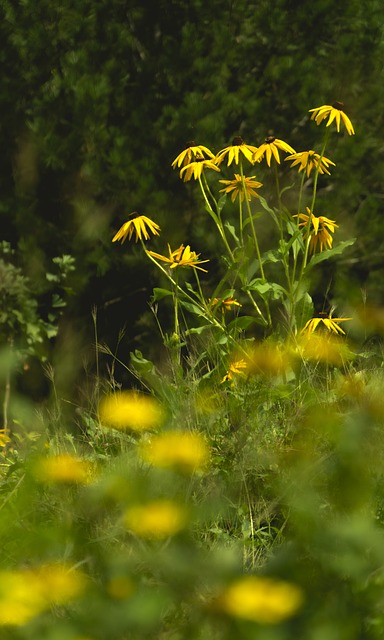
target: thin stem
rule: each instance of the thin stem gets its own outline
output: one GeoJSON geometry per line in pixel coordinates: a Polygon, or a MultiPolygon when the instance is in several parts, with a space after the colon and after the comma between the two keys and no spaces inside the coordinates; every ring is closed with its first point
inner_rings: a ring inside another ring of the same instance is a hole
{"type": "MultiPolygon", "coordinates": [[[[233,263],[234,259],[233,253],[229,245],[221,219],[220,211],[215,200],[217,213],[214,212],[207,196],[201,177],[198,177],[199,183],[208,211],[215,223],[229,255],[233,263]]],[[[204,177],[205,183],[209,191],[205,176],[204,177]]],[[[214,199],[212,195],[210,196],[214,199]]]]}

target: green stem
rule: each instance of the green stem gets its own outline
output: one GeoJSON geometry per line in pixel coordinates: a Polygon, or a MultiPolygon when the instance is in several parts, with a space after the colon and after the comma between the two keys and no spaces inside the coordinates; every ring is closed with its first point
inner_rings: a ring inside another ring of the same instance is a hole
{"type": "Polygon", "coordinates": [[[232,251],[227,240],[223,224],[222,224],[220,212],[218,206],[211,193],[208,186],[205,176],[203,175],[204,179],[207,189],[211,195],[212,198],[215,202],[217,213],[214,212],[207,196],[205,188],[202,181],[201,177],[198,178],[202,194],[208,211],[215,223],[229,255],[233,264],[234,260],[234,256],[232,251]]]}

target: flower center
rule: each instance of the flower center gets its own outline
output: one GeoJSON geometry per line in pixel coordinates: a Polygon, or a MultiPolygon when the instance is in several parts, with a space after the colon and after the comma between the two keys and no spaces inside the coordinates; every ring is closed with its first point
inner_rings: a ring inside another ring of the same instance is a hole
{"type": "Polygon", "coordinates": [[[233,138],[232,142],[232,146],[240,146],[244,144],[244,140],[239,136],[237,136],[233,138]]]}
{"type": "Polygon", "coordinates": [[[336,101],[336,102],[333,103],[332,107],[338,110],[343,111],[344,111],[344,104],[336,101]]]}
{"type": "Polygon", "coordinates": [[[275,140],[276,138],[273,136],[268,136],[265,140],[266,143],[268,144],[272,144],[275,140]]]}

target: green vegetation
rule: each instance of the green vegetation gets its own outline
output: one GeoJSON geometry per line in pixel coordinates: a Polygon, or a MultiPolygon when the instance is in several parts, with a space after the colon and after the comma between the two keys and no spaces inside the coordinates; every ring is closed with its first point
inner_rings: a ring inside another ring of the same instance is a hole
{"type": "Polygon", "coordinates": [[[1,64],[0,253],[0,498],[0,639],[13,640],[381,640],[384,634],[383,334],[381,216],[383,160],[381,150],[383,22],[379,0],[303,3],[286,0],[247,2],[76,0],[0,1],[1,64]]]}

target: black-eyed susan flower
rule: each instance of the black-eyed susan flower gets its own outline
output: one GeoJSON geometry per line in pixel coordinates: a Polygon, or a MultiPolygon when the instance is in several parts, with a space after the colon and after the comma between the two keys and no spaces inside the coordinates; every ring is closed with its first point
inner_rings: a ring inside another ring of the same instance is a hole
{"type": "Polygon", "coordinates": [[[221,308],[224,313],[225,310],[229,310],[235,307],[241,307],[242,305],[237,300],[230,298],[215,298],[211,300],[209,300],[209,302],[212,308],[221,308]]]}
{"type": "Polygon", "coordinates": [[[193,178],[197,180],[201,178],[202,174],[205,169],[211,169],[215,171],[220,172],[220,170],[212,160],[202,160],[196,160],[184,166],[180,171],[180,178],[182,178],[184,182],[189,181],[193,178]]]}
{"type": "Polygon", "coordinates": [[[35,463],[33,471],[35,477],[42,482],[64,484],[87,484],[91,481],[95,471],[94,466],[90,461],[79,458],[66,453],[50,456],[41,459],[35,463]]]}
{"type": "Polygon", "coordinates": [[[144,538],[161,539],[167,538],[176,534],[186,526],[188,518],[186,508],[168,499],[159,499],[145,504],[130,506],[125,512],[123,516],[123,524],[130,530],[137,535],[144,538]]]}
{"type": "Polygon", "coordinates": [[[253,156],[253,162],[260,162],[265,156],[268,166],[270,166],[272,157],[274,157],[277,163],[280,164],[280,159],[279,150],[283,151],[287,153],[292,154],[296,152],[290,145],[283,141],[272,136],[268,136],[263,144],[256,151],[253,156]]]}
{"type": "Polygon", "coordinates": [[[188,143],[186,148],[175,158],[171,165],[173,169],[179,168],[183,166],[187,165],[197,160],[203,160],[207,158],[214,159],[214,155],[210,149],[202,145],[197,145],[194,141],[188,143]]]}
{"type": "Polygon", "coordinates": [[[308,214],[309,215],[300,213],[294,216],[302,220],[298,225],[306,230],[306,237],[311,236],[310,243],[310,251],[315,252],[318,245],[320,252],[328,248],[332,248],[333,239],[332,234],[338,226],[335,222],[324,216],[317,217],[313,215],[308,207],[306,207],[308,214]]]}
{"type": "Polygon", "coordinates": [[[250,145],[246,144],[241,137],[235,137],[233,140],[231,145],[223,149],[216,155],[215,162],[218,166],[227,156],[227,167],[234,162],[238,165],[240,156],[244,156],[249,162],[253,164],[253,154],[257,152],[257,147],[250,145]]]}
{"type": "Polygon", "coordinates": [[[219,191],[227,194],[231,194],[231,199],[233,203],[239,195],[241,203],[244,199],[244,188],[247,195],[248,200],[251,200],[252,197],[258,197],[258,193],[254,190],[261,187],[262,183],[255,180],[256,176],[244,177],[244,187],[243,184],[243,180],[241,175],[234,173],[235,179],[233,180],[219,180],[219,182],[227,186],[219,191]]]}
{"type": "Polygon", "coordinates": [[[123,244],[127,238],[130,240],[135,232],[136,237],[134,241],[143,240],[141,239],[148,240],[150,237],[148,230],[154,235],[159,235],[160,228],[158,224],[157,224],[145,215],[140,215],[136,212],[131,214],[129,221],[125,222],[113,238],[112,242],[120,240],[123,244]]]}
{"type": "Polygon", "coordinates": [[[313,150],[303,152],[295,153],[288,156],[283,160],[290,161],[292,167],[299,165],[297,170],[300,172],[305,171],[307,177],[309,177],[313,169],[318,169],[320,174],[326,174],[331,175],[328,169],[330,165],[335,166],[334,162],[324,156],[322,157],[313,150]]]}
{"type": "Polygon", "coordinates": [[[335,120],[337,132],[340,132],[340,126],[342,121],[349,135],[354,135],[355,132],[351,121],[344,111],[344,104],[340,102],[336,102],[331,105],[325,105],[309,110],[312,114],[311,119],[315,121],[318,126],[324,119],[328,117],[328,121],[326,125],[328,128],[335,120]]]}
{"type": "Polygon", "coordinates": [[[174,469],[186,473],[191,473],[204,469],[208,464],[210,455],[209,449],[203,436],[198,433],[174,431],[168,431],[168,432],[154,436],[141,445],[140,452],[143,459],[156,467],[174,469]]]}
{"type": "Polygon", "coordinates": [[[197,265],[208,262],[210,260],[199,260],[200,255],[191,250],[189,244],[185,247],[183,244],[176,250],[172,251],[170,246],[168,243],[169,257],[151,251],[147,251],[147,254],[156,259],[169,264],[170,268],[173,269],[180,266],[183,267],[190,267],[198,269],[207,273],[207,270],[197,265]]]}
{"type": "Polygon", "coordinates": [[[214,607],[234,617],[251,621],[261,624],[278,624],[293,616],[301,606],[304,600],[304,595],[300,587],[289,582],[262,576],[246,575],[229,584],[215,602],[214,607]]]}
{"type": "Polygon", "coordinates": [[[115,393],[107,396],[101,401],[99,409],[100,418],[104,425],[110,427],[120,430],[145,431],[157,428],[161,425],[165,417],[164,411],[162,405],[153,397],[143,393],[133,390],[115,393]]]}
{"type": "Polygon", "coordinates": [[[331,317],[326,313],[322,313],[315,317],[311,318],[305,325],[302,330],[302,334],[306,335],[314,333],[318,327],[325,327],[328,331],[336,334],[340,334],[345,335],[345,331],[339,326],[339,323],[352,320],[352,318],[337,318],[331,317]]]}
{"type": "Polygon", "coordinates": [[[230,364],[229,369],[221,381],[221,383],[228,382],[233,382],[235,377],[240,377],[245,375],[245,371],[248,367],[247,362],[243,359],[239,359],[241,360],[234,361],[230,364]]]}

